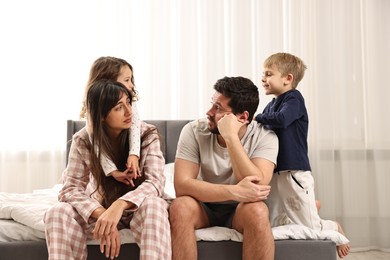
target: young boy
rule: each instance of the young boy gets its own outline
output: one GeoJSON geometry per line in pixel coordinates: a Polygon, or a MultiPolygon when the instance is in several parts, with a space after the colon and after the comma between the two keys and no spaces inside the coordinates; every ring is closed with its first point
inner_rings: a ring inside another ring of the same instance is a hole
{"type": "MultiPolygon", "coordinates": [[[[276,53],[267,58],[264,63],[264,69],[262,77],[262,82],[266,95],[274,94],[275,98],[266,106],[263,112],[255,117],[257,122],[274,131],[279,139],[279,150],[276,167],[270,184],[272,188],[267,201],[269,207],[271,226],[277,226],[290,223],[300,224],[316,230],[335,230],[344,235],[342,228],[337,222],[330,220],[322,220],[318,213],[314,191],[314,182],[309,161],[307,140],[308,130],[308,116],[303,97],[296,88],[303,77],[306,67],[301,59],[288,53],[276,53]]],[[[337,246],[337,251],[340,258],[345,257],[349,252],[349,244],[337,246]]]]}

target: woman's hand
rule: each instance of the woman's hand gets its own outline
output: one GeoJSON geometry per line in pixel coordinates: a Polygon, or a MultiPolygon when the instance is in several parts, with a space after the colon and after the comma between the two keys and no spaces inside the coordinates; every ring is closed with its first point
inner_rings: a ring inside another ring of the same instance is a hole
{"type": "Polygon", "coordinates": [[[100,249],[101,253],[105,253],[105,256],[108,258],[114,259],[114,257],[118,257],[120,252],[120,248],[121,244],[120,240],[120,236],[119,232],[117,228],[110,233],[111,234],[101,237],[100,242],[100,249]]]}
{"type": "Polygon", "coordinates": [[[117,230],[117,225],[125,209],[129,208],[129,202],[122,200],[118,199],[106,210],[99,216],[96,222],[95,227],[93,231],[93,235],[94,239],[96,239],[100,240],[104,238],[117,230]]]}

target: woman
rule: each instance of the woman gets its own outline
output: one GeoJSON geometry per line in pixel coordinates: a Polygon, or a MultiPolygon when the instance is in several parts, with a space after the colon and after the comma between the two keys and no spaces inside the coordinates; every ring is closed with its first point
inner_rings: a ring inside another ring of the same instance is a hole
{"type": "MultiPolygon", "coordinates": [[[[85,90],[85,95],[82,108],[80,112],[80,118],[87,120],[87,125],[89,126],[86,113],[86,96],[91,85],[95,82],[102,79],[109,79],[117,81],[121,83],[129,89],[132,94],[132,124],[130,130],[129,141],[130,143],[127,162],[128,169],[124,171],[119,171],[114,163],[103,154],[101,161],[102,166],[106,176],[113,176],[116,180],[121,181],[129,185],[133,185],[133,178],[137,178],[139,175],[139,165],[140,139],[140,120],[136,104],[139,99],[138,93],[135,88],[134,74],[132,65],[123,59],[110,56],[102,56],[94,61],[91,67],[87,84],[85,90]]],[[[90,133],[92,131],[88,128],[87,129],[90,133]]]]}
{"type": "Polygon", "coordinates": [[[131,125],[131,113],[132,93],[121,83],[109,80],[100,80],[92,84],[88,92],[86,100],[88,117],[92,130],[91,139],[85,127],[73,136],[68,165],[64,172],[64,184],[59,196],[59,202],[45,213],[46,238],[50,259],[87,259],[87,240],[94,238],[100,240],[100,251],[112,259],[119,255],[120,243],[119,229],[130,228],[136,241],[140,248],[140,259],[171,259],[171,242],[167,208],[169,204],[161,198],[165,181],[163,173],[164,161],[160,148],[160,143],[156,128],[141,121],[141,140],[140,165],[141,177],[134,181],[134,187],[115,180],[112,176],[106,177],[101,165],[101,155],[107,156],[115,163],[119,170],[125,170],[129,146],[128,141],[129,129],[131,125]]]}

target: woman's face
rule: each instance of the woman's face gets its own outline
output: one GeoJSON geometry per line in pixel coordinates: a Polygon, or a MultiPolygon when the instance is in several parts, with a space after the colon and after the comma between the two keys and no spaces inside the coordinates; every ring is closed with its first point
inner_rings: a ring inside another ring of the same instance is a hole
{"type": "Polygon", "coordinates": [[[110,111],[105,119],[105,123],[107,124],[109,130],[112,137],[116,137],[121,131],[125,129],[129,129],[131,127],[132,117],[131,118],[132,113],[132,109],[131,105],[130,100],[126,94],[122,93],[121,97],[117,103],[110,111]]]}
{"type": "Polygon", "coordinates": [[[133,75],[133,74],[129,66],[125,65],[123,66],[122,66],[117,79],[116,80],[121,83],[125,85],[130,91],[133,91],[134,86],[131,80],[133,75]]]}

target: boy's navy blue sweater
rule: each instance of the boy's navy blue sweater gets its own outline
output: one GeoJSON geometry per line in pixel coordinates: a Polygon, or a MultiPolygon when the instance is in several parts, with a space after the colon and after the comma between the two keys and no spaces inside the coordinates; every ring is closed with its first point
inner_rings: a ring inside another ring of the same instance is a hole
{"type": "Polygon", "coordinates": [[[268,103],[263,112],[263,113],[256,115],[256,121],[266,126],[265,127],[274,131],[278,137],[279,141],[279,151],[277,161],[277,166],[274,171],[276,172],[286,170],[295,170],[310,171],[311,169],[308,156],[308,147],[307,143],[308,127],[308,116],[303,97],[299,90],[293,89],[281,95],[277,98],[268,103]]]}

